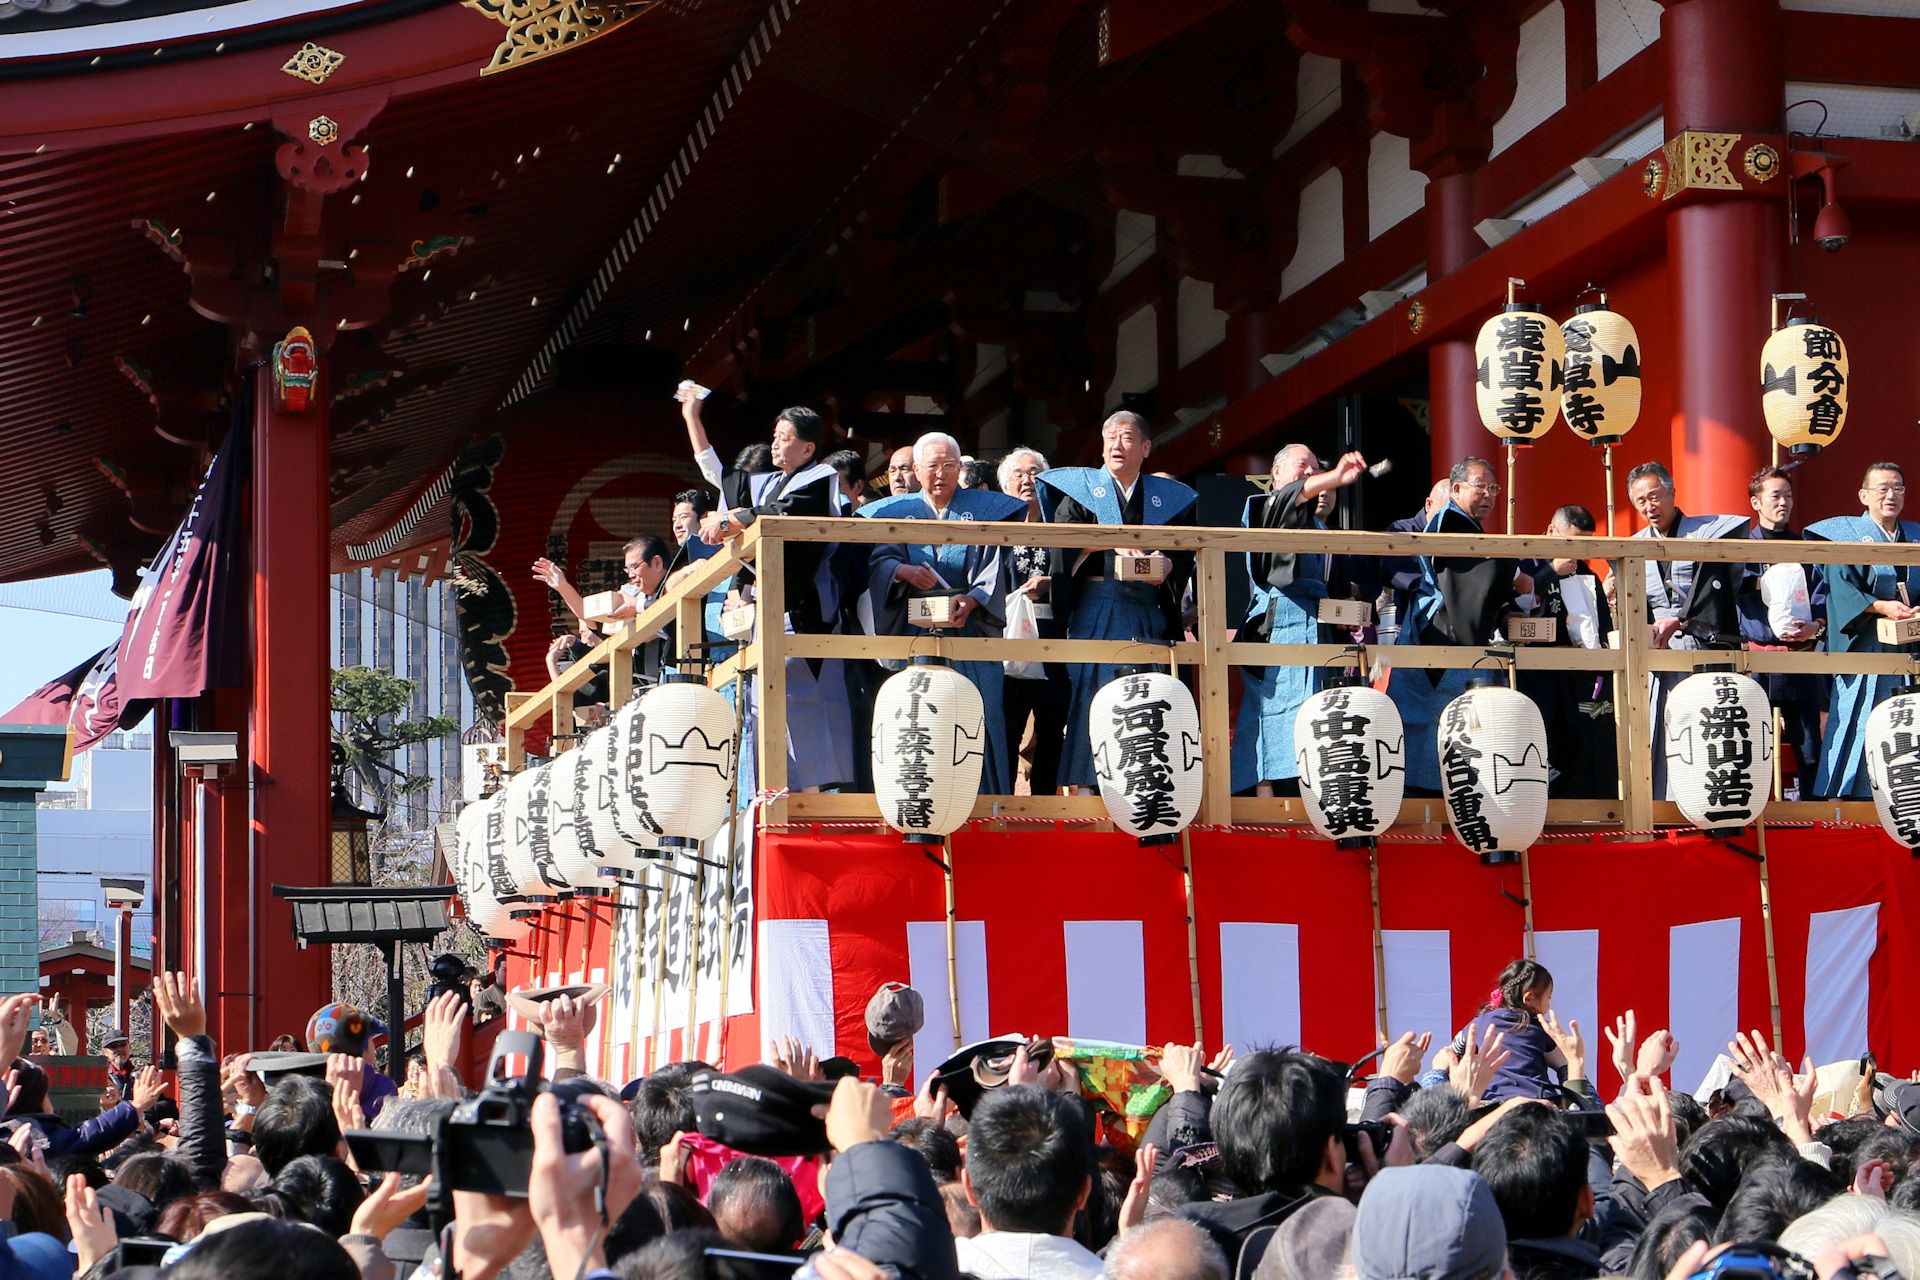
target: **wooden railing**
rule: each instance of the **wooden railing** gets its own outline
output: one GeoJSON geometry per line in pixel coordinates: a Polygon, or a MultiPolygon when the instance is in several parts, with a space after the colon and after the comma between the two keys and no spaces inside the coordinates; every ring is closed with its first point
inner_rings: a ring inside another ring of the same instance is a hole
{"type": "MultiPolygon", "coordinates": [[[[632,650],[675,621],[681,657],[702,640],[706,594],[750,562],[755,566],[757,626],[753,641],[710,672],[709,682],[719,688],[756,672],[760,680],[758,777],[768,822],[879,820],[872,794],[780,794],[786,792],[785,658],[902,658],[935,651],[954,659],[1115,663],[1157,661],[1193,668],[1207,765],[1199,822],[1209,824],[1306,824],[1299,799],[1231,796],[1228,673],[1236,666],[1333,664],[1441,669],[1496,663],[1506,669],[1612,671],[1620,795],[1612,800],[1555,800],[1549,804],[1549,824],[1646,830],[1684,823],[1675,805],[1653,798],[1652,759],[1660,739],[1650,722],[1648,672],[1688,672],[1702,662],[1728,662],[1745,672],[1920,674],[1920,657],[1910,654],[1670,650],[1653,648],[1646,626],[1621,626],[1619,648],[1586,649],[1558,646],[1374,646],[1237,644],[1227,602],[1229,556],[1249,552],[1331,553],[1335,555],[1607,559],[1616,565],[1618,618],[1645,617],[1645,564],[1651,561],[1920,564],[1920,544],[1874,544],[1868,557],[1858,544],[1810,541],[1419,534],[896,520],[763,518],[721,547],[660,599],[535,694],[508,694],[508,768],[524,765],[526,731],[547,720],[560,735],[572,734],[574,694],[602,664],[618,700],[631,688],[632,650]],[[1124,641],[786,635],[784,545],[790,541],[1134,548],[1196,551],[1197,638],[1162,647],[1124,641]]],[[[974,819],[1104,819],[1098,796],[980,796],[974,819]]],[[[1768,821],[1876,821],[1871,802],[1776,800],[1767,805],[1768,821]]],[[[1398,821],[1439,834],[1446,816],[1439,798],[1407,798],[1398,821]]]]}

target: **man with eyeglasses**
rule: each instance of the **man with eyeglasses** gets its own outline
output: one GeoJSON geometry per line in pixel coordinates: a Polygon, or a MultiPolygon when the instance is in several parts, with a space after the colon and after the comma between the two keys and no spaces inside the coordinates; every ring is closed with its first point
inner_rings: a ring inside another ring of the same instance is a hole
{"type": "Polygon", "coordinates": [[[916,493],[922,489],[916,474],[915,463],[915,446],[903,446],[892,453],[888,462],[887,477],[890,497],[916,493]]]}
{"type": "MultiPolygon", "coordinates": [[[[1420,577],[1400,633],[1401,643],[1479,647],[1491,642],[1506,616],[1515,612],[1517,563],[1511,559],[1420,556],[1420,577]]],[[[1415,793],[1438,794],[1441,781],[1437,753],[1437,722],[1446,704],[1465,691],[1471,671],[1463,669],[1436,670],[1394,667],[1388,691],[1399,709],[1404,724],[1408,788],[1415,793]]],[[[1449,474],[1449,494],[1446,503],[1427,520],[1422,533],[1481,533],[1502,491],[1490,462],[1471,456],[1455,464],[1449,474]]]]}
{"type": "MultiPolygon", "coordinates": [[[[1009,547],[958,544],[922,545],[900,543],[874,546],[870,560],[867,586],[875,635],[912,636],[929,634],[909,621],[910,600],[935,593],[950,597],[953,621],[940,632],[967,637],[999,637],[1004,631],[1006,594],[1010,585],[1009,547]]],[[[1023,520],[1028,507],[1020,498],[992,490],[960,488],[962,450],[953,436],[936,432],[922,436],[911,450],[920,491],[869,502],[858,514],[866,518],[982,522],[1023,520]]],[[[1004,665],[997,661],[957,661],[953,667],[978,687],[984,704],[987,748],[980,793],[1001,796],[1013,792],[1003,704],[1004,665]]]]}
{"type": "MultiPolygon", "coordinates": [[[[1876,627],[1880,618],[1900,620],[1916,616],[1915,601],[1920,601],[1920,566],[1833,565],[1828,567],[1828,644],[1830,652],[1920,652],[1920,645],[1886,645],[1879,640],[1876,627]]],[[[1863,756],[1863,731],[1869,710],[1894,692],[1904,677],[1894,675],[1844,674],[1833,676],[1825,741],[1815,788],[1818,798],[1867,798],[1869,791],[1863,756]]],[[[1885,543],[1920,543],[1920,524],[1901,520],[1906,490],[1904,471],[1896,462],[1877,462],[1868,468],[1858,495],[1864,507],[1863,515],[1836,517],[1808,526],[1807,535],[1838,542],[1885,543]]]]}
{"type": "MultiPolygon", "coordinates": [[[[1653,646],[1681,650],[1742,647],[1735,592],[1748,571],[1746,565],[1720,562],[1647,561],[1646,588],[1653,646]]],[[[1628,476],[1628,498],[1646,525],[1634,537],[1673,539],[1708,539],[1746,536],[1748,520],[1734,515],[1687,516],[1676,507],[1674,477],[1661,463],[1648,462],[1635,467],[1628,476]]],[[[1655,671],[1650,678],[1651,725],[1663,725],[1666,695],[1687,673],[1655,671]]],[[[1652,780],[1656,797],[1670,801],[1665,750],[1655,750],[1652,761],[1652,780]]],[[[1622,627],[1633,621],[1620,618],[1622,627]]]]}

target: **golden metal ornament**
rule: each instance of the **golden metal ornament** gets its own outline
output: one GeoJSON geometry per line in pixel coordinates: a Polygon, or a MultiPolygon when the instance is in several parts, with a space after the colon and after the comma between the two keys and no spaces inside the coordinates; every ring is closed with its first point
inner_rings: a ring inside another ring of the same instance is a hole
{"type": "Polygon", "coordinates": [[[499,21],[508,30],[488,66],[481,71],[482,77],[537,61],[603,36],[653,8],[661,0],[461,0],[464,5],[499,21]]]}
{"type": "Polygon", "coordinates": [[[308,133],[310,140],[323,147],[330,146],[339,139],[339,128],[336,122],[324,115],[314,117],[310,123],[308,133]]]}
{"type": "Polygon", "coordinates": [[[1750,146],[1744,155],[1744,167],[1747,174],[1753,179],[1763,182],[1770,180],[1778,174],[1780,169],[1780,157],[1777,151],[1769,145],[1763,143],[1750,146]]]}
{"type": "Polygon", "coordinates": [[[1643,191],[1650,197],[1657,197],[1661,195],[1665,174],[1664,165],[1658,156],[1648,158],[1643,171],[1643,191]]]}
{"type": "Polygon", "coordinates": [[[1663,197],[1669,199],[1683,191],[1692,189],[1741,190],[1741,184],[1731,171],[1728,162],[1731,151],[1741,138],[1739,134],[1687,131],[1675,136],[1664,145],[1668,174],[1663,197]]]}
{"type": "Polygon", "coordinates": [[[284,73],[320,85],[344,62],[344,55],[309,41],[280,68],[284,73]]]}
{"type": "Polygon", "coordinates": [[[1410,331],[1415,334],[1420,333],[1423,327],[1426,311],[1423,303],[1416,299],[1409,306],[1406,313],[1407,321],[1410,331]]]}

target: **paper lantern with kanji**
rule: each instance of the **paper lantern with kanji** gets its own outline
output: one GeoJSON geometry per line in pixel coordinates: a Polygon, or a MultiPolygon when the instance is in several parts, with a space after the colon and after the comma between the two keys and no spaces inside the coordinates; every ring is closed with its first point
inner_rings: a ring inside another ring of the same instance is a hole
{"type": "Polygon", "coordinates": [[[1547,433],[1559,414],[1566,348],[1561,328],[1529,303],[1509,302],[1483,325],[1476,340],[1475,355],[1477,368],[1476,399],[1481,421],[1496,437],[1524,444],[1547,433]]]}
{"type": "Polygon", "coordinates": [[[882,818],[912,843],[938,843],[969,820],[979,792],[987,742],[983,701],[977,688],[944,659],[922,656],[883,683],[875,698],[872,726],[871,755],[876,799],[882,818]]]}
{"type": "Polygon", "coordinates": [[[1624,317],[1600,304],[1584,304],[1561,327],[1566,352],[1560,404],[1570,430],[1594,444],[1616,444],[1634,426],[1641,408],[1642,391],[1640,345],[1634,326],[1624,317]]]}
{"type": "Polygon", "coordinates": [[[1089,733],[1101,797],[1112,821],[1123,830],[1135,835],[1141,845],[1171,843],[1195,819],[1202,799],[1204,765],[1199,717],[1190,692],[1176,679],[1159,671],[1146,670],[1119,676],[1096,691],[1089,708],[1089,733]]]}
{"type": "Polygon", "coordinates": [[[1397,818],[1405,790],[1404,723],[1390,697],[1354,678],[1343,676],[1303,701],[1294,720],[1294,745],[1301,797],[1314,828],[1343,848],[1371,846],[1397,818]]]}
{"type": "Polygon", "coordinates": [[[512,922],[515,918],[509,900],[517,897],[516,886],[505,864],[509,821],[506,812],[506,796],[503,790],[471,807],[478,810],[468,856],[464,859],[463,894],[469,917],[482,934],[490,939],[504,939],[519,931],[512,922]]]}
{"type": "Polygon", "coordinates": [[[1524,695],[1504,686],[1477,681],[1442,710],[1437,730],[1439,767],[1450,823],[1457,838],[1486,865],[1512,864],[1539,836],[1545,824],[1549,775],[1544,721],[1536,704],[1524,695]]]}
{"type": "Polygon", "coordinates": [[[570,887],[553,861],[549,841],[549,795],[552,765],[543,765],[516,773],[503,792],[508,823],[507,866],[525,906],[534,910],[560,898],[571,896],[570,887]]]}
{"type": "Polygon", "coordinates": [[[552,762],[548,796],[548,844],[553,863],[575,896],[602,896],[611,892],[611,886],[598,876],[599,861],[582,837],[591,840],[591,831],[582,813],[583,775],[589,762],[585,752],[578,748],[565,752],[552,762]]]}
{"type": "Polygon", "coordinates": [[[732,812],[736,741],[736,713],[727,700],[699,677],[688,673],[669,673],[632,706],[633,718],[627,730],[626,795],[635,808],[643,805],[653,825],[659,829],[658,845],[665,850],[694,851],[724,824],[732,812]]]}
{"type": "Polygon", "coordinates": [[[1880,823],[1889,836],[1912,851],[1920,852],[1920,684],[1908,683],[1871,709],[1864,725],[1864,753],[1870,790],[1880,823]]]}
{"type": "Polygon", "coordinates": [[[625,743],[615,722],[593,730],[579,748],[586,758],[577,779],[580,789],[577,794],[580,816],[580,837],[584,850],[595,860],[603,876],[626,878],[636,873],[645,865],[638,844],[628,837],[618,818],[616,804],[623,784],[622,775],[625,759],[625,743]]]}
{"type": "Polygon", "coordinates": [[[1771,793],[1773,752],[1772,708],[1765,692],[1755,680],[1730,669],[1701,670],[1676,684],[1666,698],[1664,736],[1668,780],[1682,816],[1709,836],[1733,836],[1760,817],[1771,793]]]}
{"type": "Polygon", "coordinates": [[[1837,332],[1811,319],[1793,318],[1770,336],[1762,352],[1762,407],[1767,427],[1774,440],[1795,455],[1812,455],[1834,443],[1844,426],[1848,403],[1849,363],[1844,344],[1837,332]]]}
{"type": "Polygon", "coordinates": [[[486,871],[485,833],[488,813],[498,796],[465,804],[456,818],[456,838],[448,866],[461,899],[465,916],[479,932],[491,939],[499,939],[510,926],[509,909],[494,896],[486,871]]]}

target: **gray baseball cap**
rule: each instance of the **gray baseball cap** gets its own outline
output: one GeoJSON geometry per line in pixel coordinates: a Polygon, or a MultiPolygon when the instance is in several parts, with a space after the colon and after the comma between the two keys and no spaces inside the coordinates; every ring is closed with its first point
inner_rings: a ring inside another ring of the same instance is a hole
{"type": "Polygon", "coordinates": [[[1507,1245],[1505,1225],[1488,1184],[1471,1171],[1434,1164],[1385,1169],[1370,1182],[1360,1201],[1352,1235],[1351,1256],[1358,1280],[1496,1280],[1505,1264],[1507,1245]]]}
{"type": "Polygon", "coordinates": [[[924,1002],[919,992],[904,983],[888,982],[881,985],[866,1007],[865,1020],[870,1046],[877,1052],[910,1038],[923,1028],[925,1021],[924,1002]]]}

